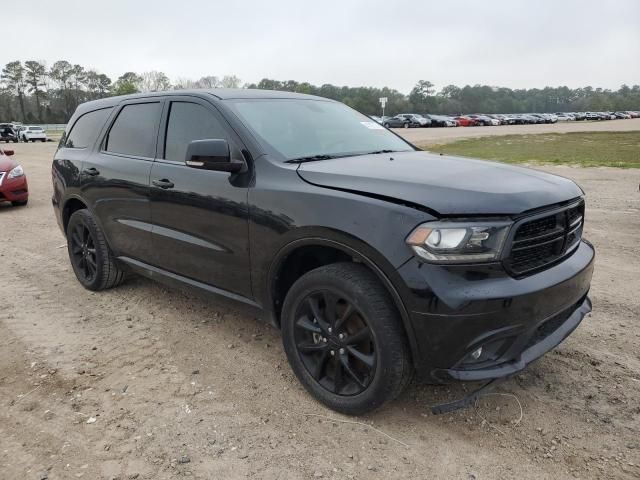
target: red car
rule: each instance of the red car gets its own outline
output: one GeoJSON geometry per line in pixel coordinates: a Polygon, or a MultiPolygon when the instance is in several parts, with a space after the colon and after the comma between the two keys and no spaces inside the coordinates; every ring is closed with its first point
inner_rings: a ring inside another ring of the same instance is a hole
{"type": "Polygon", "coordinates": [[[0,202],[9,201],[15,206],[19,206],[26,205],[28,201],[28,187],[25,173],[22,167],[14,160],[9,157],[14,155],[14,150],[4,150],[0,149],[0,202]]]}
{"type": "Polygon", "coordinates": [[[461,117],[455,117],[454,119],[456,122],[458,126],[477,126],[478,124],[477,120],[473,118],[464,116],[459,116],[461,117]]]}

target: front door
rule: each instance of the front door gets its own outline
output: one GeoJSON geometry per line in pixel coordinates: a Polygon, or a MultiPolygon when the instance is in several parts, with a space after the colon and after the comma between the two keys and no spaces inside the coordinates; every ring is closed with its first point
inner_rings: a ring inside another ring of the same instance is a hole
{"type": "Polygon", "coordinates": [[[158,157],[153,164],[151,172],[151,207],[153,248],[155,257],[153,264],[165,270],[249,298],[251,297],[248,228],[247,186],[242,174],[195,169],[185,165],[185,157],[187,146],[191,141],[205,139],[225,139],[229,142],[232,158],[243,162],[241,142],[214,106],[205,101],[189,97],[173,97],[166,103],[158,157]]]}

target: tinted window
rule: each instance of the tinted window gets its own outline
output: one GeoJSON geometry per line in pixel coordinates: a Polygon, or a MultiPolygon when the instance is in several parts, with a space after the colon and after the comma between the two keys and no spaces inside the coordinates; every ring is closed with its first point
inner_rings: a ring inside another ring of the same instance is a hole
{"type": "Polygon", "coordinates": [[[90,146],[95,140],[100,130],[103,126],[112,109],[108,108],[87,113],[83,115],[76,121],[68,135],[63,140],[62,145],[67,148],[85,148],[90,146]]]}
{"type": "Polygon", "coordinates": [[[184,162],[188,144],[193,140],[210,139],[222,139],[227,137],[223,128],[212,112],[199,104],[184,102],[173,102],[171,105],[165,143],[165,159],[175,161],[184,162]]]}
{"type": "Polygon", "coordinates": [[[110,152],[151,158],[155,156],[156,128],[160,113],[160,103],[129,104],[121,110],[110,131],[105,145],[105,149],[110,152]]]}

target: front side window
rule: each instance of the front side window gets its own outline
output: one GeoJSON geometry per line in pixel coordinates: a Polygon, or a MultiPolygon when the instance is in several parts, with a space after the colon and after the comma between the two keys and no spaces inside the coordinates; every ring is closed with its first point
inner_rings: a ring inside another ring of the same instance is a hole
{"type": "Polygon", "coordinates": [[[156,136],[156,127],[158,123],[160,114],[160,103],[151,103],[133,104],[124,106],[112,126],[105,143],[105,150],[109,152],[141,157],[153,158],[155,154],[156,136]]]}
{"type": "Polygon", "coordinates": [[[229,106],[234,110],[247,127],[254,131],[261,139],[283,155],[288,160],[320,155],[343,156],[361,154],[384,150],[397,151],[413,151],[411,146],[374,121],[341,103],[321,100],[275,99],[264,100],[260,99],[248,100],[229,101],[229,106]]]}
{"type": "Polygon", "coordinates": [[[222,126],[213,113],[204,107],[198,104],[187,102],[171,102],[165,142],[165,152],[164,159],[173,161],[184,162],[188,144],[194,140],[213,139],[226,139],[227,136],[222,126]]]}
{"type": "Polygon", "coordinates": [[[92,145],[111,112],[112,108],[107,108],[86,113],[78,118],[68,135],[63,140],[62,146],[66,148],[86,148],[92,145]]]}

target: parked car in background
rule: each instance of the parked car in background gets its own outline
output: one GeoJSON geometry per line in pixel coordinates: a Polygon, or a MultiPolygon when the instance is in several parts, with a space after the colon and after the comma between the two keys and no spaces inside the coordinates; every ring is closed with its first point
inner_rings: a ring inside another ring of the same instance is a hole
{"type": "Polygon", "coordinates": [[[498,124],[501,125],[508,125],[513,123],[506,115],[498,114],[489,114],[487,116],[493,119],[497,120],[498,124]]]}
{"type": "Polygon", "coordinates": [[[434,115],[431,114],[422,116],[428,117],[431,121],[431,127],[456,127],[457,125],[456,121],[450,117],[442,115],[434,115]]]}
{"type": "Polygon", "coordinates": [[[510,124],[514,125],[518,125],[527,124],[528,123],[526,119],[521,115],[517,114],[510,114],[508,115],[504,115],[508,120],[510,124]]]}
{"type": "Polygon", "coordinates": [[[33,142],[37,141],[46,142],[47,140],[47,136],[45,131],[43,127],[37,126],[27,126],[20,130],[20,139],[24,142],[33,142]]]}
{"type": "Polygon", "coordinates": [[[545,123],[545,119],[535,114],[529,113],[521,115],[527,120],[528,124],[541,124],[545,123]]]}
{"type": "Polygon", "coordinates": [[[475,126],[479,125],[478,121],[476,119],[469,116],[459,116],[454,118],[458,126],[468,127],[471,126],[475,126]]]}
{"type": "Polygon", "coordinates": [[[22,166],[18,164],[15,160],[11,158],[14,154],[14,150],[4,150],[0,147],[0,202],[10,202],[15,206],[23,206],[27,204],[28,200],[28,187],[25,173],[22,166]]]}
{"type": "Polygon", "coordinates": [[[582,121],[586,119],[586,116],[584,112],[566,112],[569,114],[574,117],[576,121],[582,121]]]}
{"type": "Polygon", "coordinates": [[[555,114],[557,121],[562,122],[575,121],[576,119],[574,116],[568,113],[559,112],[555,114]]]}
{"type": "Polygon", "coordinates": [[[613,115],[618,119],[630,119],[631,117],[630,115],[625,112],[617,111],[619,112],[613,112],[613,115]]]}
{"type": "Polygon", "coordinates": [[[19,141],[17,136],[13,125],[8,123],[2,123],[0,126],[0,141],[7,143],[11,142],[16,143],[19,141]]]}
{"type": "Polygon", "coordinates": [[[409,126],[414,127],[427,127],[431,126],[431,120],[419,114],[408,114],[400,114],[396,117],[400,117],[409,121],[409,126]]]}
{"type": "Polygon", "coordinates": [[[585,116],[586,120],[604,120],[605,118],[604,116],[596,112],[586,112],[585,116]]]}
{"type": "Polygon", "coordinates": [[[412,126],[411,121],[403,117],[396,116],[394,117],[383,117],[383,126],[387,128],[408,128],[412,126]]]}
{"type": "MultiPolygon", "coordinates": [[[[401,395],[413,376],[438,384],[462,380],[487,382],[516,374],[564,341],[591,310],[589,292],[594,262],[594,247],[582,238],[585,206],[584,192],[570,179],[516,166],[423,152],[345,105],[325,98],[286,92],[223,89],[148,93],[107,98],[80,105],[69,122],[52,162],[53,211],[67,242],[68,259],[79,284],[93,292],[117,286],[131,272],[198,292],[241,302],[279,329],[286,358],[302,386],[318,401],[343,414],[364,415],[401,395]]],[[[286,401],[300,401],[296,391],[286,401]]]]}
{"type": "Polygon", "coordinates": [[[558,121],[558,119],[554,116],[556,115],[550,115],[547,113],[532,113],[531,116],[535,117],[540,119],[540,122],[537,123],[554,123],[558,121]]]}
{"type": "Polygon", "coordinates": [[[488,126],[499,125],[499,122],[494,119],[484,115],[475,114],[471,114],[467,116],[476,120],[477,125],[486,126],[488,126]]]}

